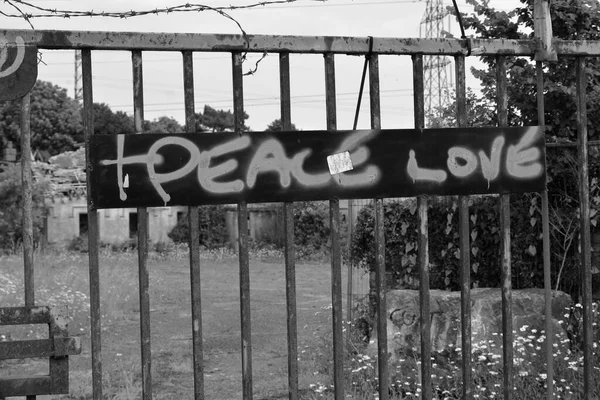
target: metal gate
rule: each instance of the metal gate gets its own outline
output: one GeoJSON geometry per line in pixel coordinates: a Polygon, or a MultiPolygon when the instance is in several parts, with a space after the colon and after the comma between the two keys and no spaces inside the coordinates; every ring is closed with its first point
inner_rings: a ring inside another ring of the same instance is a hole
{"type": "MultiPolygon", "coordinates": [[[[84,122],[88,178],[92,172],[94,118],[93,111],[92,58],[95,51],[125,50],[131,52],[133,72],[134,118],[136,131],[141,133],[144,116],[144,93],[142,75],[144,51],[181,52],[185,95],[186,133],[194,134],[194,68],[192,56],[194,52],[225,52],[231,54],[234,110],[236,131],[241,132],[244,120],[244,104],[242,59],[245,52],[277,53],[279,57],[281,116],[284,130],[291,128],[290,53],[323,54],[325,71],[327,131],[336,131],[336,93],[335,60],[337,55],[368,55],[370,95],[371,128],[381,128],[380,115],[378,66],[380,57],[411,57],[413,66],[414,112],[414,129],[425,129],[424,90],[424,55],[441,55],[454,57],[457,91],[457,119],[459,126],[466,127],[465,58],[476,56],[495,56],[497,68],[497,109],[500,128],[508,126],[506,56],[536,57],[539,125],[544,126],[543,62],[553,50],[561,57],[572,57],[576,59],[577,77],[578,164],[581,187],[581,260],[583,273],[584,397],[591,400],[592,370],[591,269],[586,102],[586,57],[600,57],[600,42],[552,41],[540,33],[532,40],[428,39],[373,38],[335,37],[305,37],[250,35],[172,34],[4,30],[1,34],[8,43],[30,49],[67,49],[82,50],[84,122]]],[[[99,400],[103,398],[102,371],[99,241],[97,206],[88,195],[89,256],[93,397],[99,400]]],[[[242,373],[240,378],[244,399],[253,399],[252,333],[251,329],[247,202],[238,203],[242,373]]],[[[340,221],[339,200],[330,199],[331,232],[331,274],[335,399],[345,399],[343,371],[342,255],[339,231],[340,221]]],[[[420,300],[422,398],[433,399],[431,380],[430,304],[427,196],[418,196],[420,300]]],[[[509,194],[501,194],[498,205],[502,223],[501,233],[504,399],[511,399],[513,390],[513,345],[509,194]]],[[[148,265],[148,211],[142,207],[138,209],[139,302],[141,344],[142,398],[152,399],[149,278],[148,265]]],[[[469,217],[468,196],[462,195],[459,201],[462,281],[461,312],[463,366],[462,370],[463,398],[473,399],[470,302],[469,217]]],[[[289,399],[299,399],[295,272],[292,203],[284,203],[289,399]]],[[[200,289],[198,206],[191,206],[189,214],[192,311],[194,398],[204,399],[202,316],[200,289]]],[[[30,162],[29,95],[22,92],[22,157],[24,212],[24,228],[25,308],[35,307],[33,273],[33,244],[31,238],[31,167],[30,162]]],[[[375,199],[377,263],[377,324],[379,361],[387,360],[387,333],[386,296],[382,289],[385,272],[384,257],[383,198],[375,199]]],[[[542,191],[545,292],[547,371],[547,399],[553,398],[553,375],[548,198],[547,191],[542,191]]],[[[379,362],[379,400],[389,399],[388,362],[379,362]]],[[[5,396],[15,387],[27,387],[32,395],[41,393],[38,386],[1,380],[5,396]]],[[[70,353],[55,340],[53,357],[60,357],[70,353]]],[[[1,313],[3,324],[34,323],[7,316],[1,313]]],[[[87,179],[87,193],[94,191],[92,179],[87,179]]],[[[3,342],[1,352],[9,352],[3,342]]]]}

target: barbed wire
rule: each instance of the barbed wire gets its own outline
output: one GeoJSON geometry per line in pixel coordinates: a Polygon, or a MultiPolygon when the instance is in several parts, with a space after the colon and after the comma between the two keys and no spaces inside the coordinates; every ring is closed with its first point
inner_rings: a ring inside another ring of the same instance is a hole
{"type": "MultiPolygon", "coordinates": [[[[102,17],[126,19],[134,17],[189,12],[213,12],[233,22],[240,31],[244,39],[247,49],[250,45],[249,37],[240,23],[229,12],[236,10],[252,9],[272,5],[288,4],[297,2],[300,0],[267,0],[244,5],[212,6],[196,3],[188,3],[167,7],[140,10],[120,11],[69,10],[44,7],[25,0],[4,0],[4,2],[16,10],[18,13],[10,13],[0,10],[0,15],[10,18],[18,18],[23,19],[35,30],[31,19],[42,18],[68,18],[66,19],[81,17],[102,17]]],[[[252,75],[257,71],[259,63],[267,56],[265,52],[261,58],[257,61],[255,67],[243,75],[252,75]]],[[[319,2],[323,3],[328,0],[304,0],[311,2],[319,2]]],[[[242,61],[246,60],[247,52],[242,55],[242,61]]]]}
{"type": "MultiPolygon", "coordinates": [[[[28,21],[34,18],[40,18],[57,17],[61,18],[84,17],[97,17],[126,18],[143,16],[185,12],[201,12],[208,11],[215,12],[231,20],[232,18],[227,11],[250,9],[272,5],[288,4],[297,2],[300,0],[269,0],[243,5],[215,6],[210,6],[205,4],[193,3],[187,3],[174,6],[142,10],[116,11],[70,10],[43,7],[24,0],[4,0],[4,2],[10,5],[18,11],[18,14],[13,14],[0,11],[0,14],[12,18],[23,18],[28,21]],[[21,10],[16,4],[28,7],[37,12],[29,12],[21,10]]],[[[328,0],[305,0],[311,2],[325,2],[328,0]]]]}

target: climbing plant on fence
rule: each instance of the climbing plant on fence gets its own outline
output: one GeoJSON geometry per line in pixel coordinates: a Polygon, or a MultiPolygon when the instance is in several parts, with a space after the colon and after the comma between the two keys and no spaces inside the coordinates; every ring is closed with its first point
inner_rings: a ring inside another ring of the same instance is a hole
{"type": "MultiPolygon", "coordinates": [[[[514,288],[543,287],[543,272],[541,200],[537,194],[511,195],[511,234],[512,276],[514,288]]],[[[385,254],[388,288],[418,288],[417,254],[418,250],[416,199],[391,201],[385,204],[384,221],[386,248],[385,254]]],[[[501,279],[500,236],[498,198],[494,196],[472,196],[470,202],[469,228],[470,236],[471,280],[474,287],[498,287],[501,279]]],[[[458,223],[458,200],[454,198],[432,199],[429,205],[429,243],[431,271],[431,287],[437,289],[460,290],[460,257],[458,223]]],[[[357,225],[351,248],[352,260],[371,271],[374,265],[374,215],[372,206],[361,209],[358,216],[357,225]]],[[[577,279],[574,245],[568,249],[568,267],[563,272],[561,288],[570,292],[572,282],[577,279]]],[[[553,265],[553,277],[557,275],[558,267],[553,265]]],[[[552,239],[559,240],[558,236],[552,239]]]]}

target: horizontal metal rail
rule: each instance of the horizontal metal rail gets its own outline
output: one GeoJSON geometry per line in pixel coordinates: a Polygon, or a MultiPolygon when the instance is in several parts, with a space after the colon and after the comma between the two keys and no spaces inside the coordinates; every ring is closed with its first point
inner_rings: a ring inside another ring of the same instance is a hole
{"type": "MultiPolygon", "coordinates": [[[[71,49],[163,51],[229,52],[236,51],[261,52],[359,54],[375,53],[379,54],[401,55],[424,54],[486,56],[499,55],[532,56],[539,46],[535,40],[482,39],[427,38],[373,38],[372,52],[369,47],[369,37],[260,35],[179,33],[111,32],[99,31],[1,30],[0,34],[12,43],[17,36],[22,37],[25,43],[44,49],[71,49]]],[[[600,41],[553,40],[553,44],[558,55],[572,55],[600,56],[600,41]]]]}

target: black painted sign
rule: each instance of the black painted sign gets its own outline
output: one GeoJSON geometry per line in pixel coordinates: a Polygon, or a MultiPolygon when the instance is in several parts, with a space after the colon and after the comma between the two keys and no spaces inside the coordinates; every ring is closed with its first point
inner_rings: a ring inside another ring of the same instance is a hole
{"type": "Polygon", "coordinates": [[[22,97],[32,90],[37,78],[38,51],[36,47],[26,44],[24,40],[21,36],[15,36],[14,41],[0,34],[0,101],[13,100],[22,97]]]}
{"type": "Polygon", "coordinates": [[[406,130],[317,131],[233,133],[94,135],[91,139],[91,167],[92,199],[94,208],[112,208],[146,206],[221,204],[240,202],[268,202],[318,200],[339,198],[409,197],[423,194],[436,195],[503,193],[541,191],[546,187],[544,138],[540,127],[474,128],[406,130]]]}

